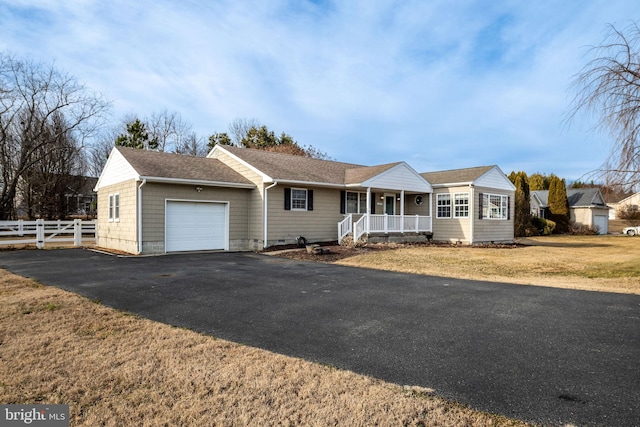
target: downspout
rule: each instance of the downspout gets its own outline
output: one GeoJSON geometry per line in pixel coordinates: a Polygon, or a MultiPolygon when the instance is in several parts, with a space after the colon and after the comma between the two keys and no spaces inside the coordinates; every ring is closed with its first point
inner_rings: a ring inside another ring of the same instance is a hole
{"type": "Polygon", "coordinates": [[[470,213],[469,211],[470,219],[470,240],[469,244],[472,245],[474,244],[474,225],[476,218],[474,211],[475,202],[474,193],[474,186],[473,184],[469,184],[470,190],[470,207],[469,205],[470,213]]]}
{"type": "Polygon", "coordinates": [[[141,183],[138,187],[137,196],[138,218],[138,222],[137,226],[138,230],[138,254],[142,254],[142,248],[143,250],[142,241],[142,187],[146,184],[147,180],[143,179],[141,183]]]}
{"type": "Polygon", "coordinates": [[[267,224],[268,216],[267,212],[268,208],[268,190],[278,185],[277,181],[264,189],[263,206],[263,248],[267,248],[268,230],[268,226],[267,224]]]}

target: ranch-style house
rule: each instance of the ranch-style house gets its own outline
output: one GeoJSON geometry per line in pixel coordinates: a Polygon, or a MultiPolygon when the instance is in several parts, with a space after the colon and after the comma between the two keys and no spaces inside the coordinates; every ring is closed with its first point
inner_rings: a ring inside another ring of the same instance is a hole
{"type": "Polygon", "coordinates": [[[98,198],[97,246],[136,254],[148,254],[202,250],[259,251],[268,247],[298,243],[341,241],[347,237],[372,241],[414,241],[430,239],[467,244],[513,241],[514,186],[497,166],[491,166],[420,174],[404,162],[366,166],[237,147],[216,145],[205,158],[119,147],[113,149],[96,186],[98,198]]]}

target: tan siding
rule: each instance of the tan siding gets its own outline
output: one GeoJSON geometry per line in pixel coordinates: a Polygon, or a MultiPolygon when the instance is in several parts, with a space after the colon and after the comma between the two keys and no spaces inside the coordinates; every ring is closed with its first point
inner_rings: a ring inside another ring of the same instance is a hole
{"type": "Polygon", "coordinates": [[[251,248],[254,249],[262,249],[263,233],[263,229],[262,225],[263,221],[263,206],[262,187],[250,191],[248,197],[249,202],[248,213],[248,238],[258,246],[251,248]]]}
{"type": "Polygon", "coordinates": [[[284,210],[284,186],[279,186],[269,190],[268,203],[268,246],[295,243],[297,236],[304,236],[308,242],[330,241],[337,240],[337,224],[344,218],[340,211],[340,190],[307,187],[314,191],[314,211],[284,210]]]}
{"type": "Polygon", "coordinates": [[[97,245],[101,247],[109,248],[131,253],[138,253],[137,236],[137,214],[136,192],[137,184],[135,180],[130,180],[124,182],[100,188],[98,192],[98,212],[97,235],[97,245]],[[109,222],[108,210],[109,206],[109,194],[119,193],[120,205],[120,220],[116,222],[109,222]]]}
{"type": "Polygon", "coordinates": [[[248,205],[249,195],[253,190],[216,187],[204,187],[201,192],[195,191],[195,187],[190,185],[177,185],[149,183],[142,188],[143,206],[142,216],[143,232],[143,253],[159,253],[164,252],[165,231],[165,208],[166,200],[204,201],[229,202],[229,244],[230,250],[249,250],[250,246],[247,232],[248,220],[248,205]]]}
{"type": "Polygon", "coordinates": [[[583,208],[577,207],[579,208],[570,208],[570,221],[573,222],[591,227],[595,226],[595,216],[608,216],[608,210],[605,208],[589,208],[585,207],[583,208]]]}
{"type": "Polygon", "coordinates": [[[514,216],[515,200],[513,191],[501,190],[491,188],[475,187],[474,208],[474,243],[491,242],[512,242],[514,239],[514,216]],[[479,219],[479,197],[481,193],[484,194],[490,194],[505,195],[510,197],[510,203],[509,207],[510,213],[510,220],[501,220],[479,219]]]}
{"type": "Polygon", "coordinates": [[[592,219],[591,210],[588,208],[573,208],[569,210],[570,214],[570,221],[588,226],[592,226],[592,219]]]}
{"type": "Polygon", "coordinates": [[[256,189],[250,192],[249,197],[248,226],[248,238],[256,245],[252,249],[262,249],[263,230],[262,226],[263,220],[263,180],[262,176],[241,162],[221,151],[216,151],[215,159],[216,158],[242,175],[256,185],[256,189]]]}
{"type": "MultiPolygon", "coordinates": [[[[433,197],[429,194],[420,194],[423,198],[423,203],[421,206],[417,206],[415,203],[416,194],[412,194],[408,195],[405,194],[405,200],[404,205],[405,211],[405,215],[413,215],[430,216],[430,198],[433,197]]],[[[398,205],[398,213],[402,213],[400,211],[398,205]]]]}
{"type": "Polygon", "coordinates": [[[470,206],[470,218],[453,218],[454,206],[454,193],[469,193],[471,198],[470,189],[467,185],[461,187],[441,188],[435,189],[432,196],[433,228],[433,239],[437,241],[462,242],[470,243],[470,224],[471,218],[476,210],[470,206]],[[451,194],[451,204],[452,218],[437,218],[437,194],[451,194]]]}

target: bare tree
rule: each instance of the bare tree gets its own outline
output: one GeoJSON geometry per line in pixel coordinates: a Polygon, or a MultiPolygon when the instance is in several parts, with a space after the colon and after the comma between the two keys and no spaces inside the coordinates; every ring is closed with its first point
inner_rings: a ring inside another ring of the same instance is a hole
{"type": "Polygon", "coordinates": [[[199,157],[205,157],[208,153],[208,147],[205,143],[203,137],[198,137],[195,132],[192,132],[184,138],[182,138],[178,144],[175,149],[175,153],[180,154],[189,155],[199,157]]]}
{"type": "Polygon", "coordinates": [[[622,206],[622,208],[618,209],[616,213],[619,219],[623,220],[630,226],[636,227],[640,225],[640,210],[637,205],[629,205],[622,206]]]}
{"type": "Polygon", "coordinates": [[[74,78],[57,70],[53,67],[18,59],[8,54],[0,53],[0,171],[1,175],[0,210],[0,220],[15,217],[15,200],[19,182],[29,169],[49,156],[58,145],[60,136],[72,138],[79,147],[83,147],[88,139],[95,133],[102,121],[102,115],[108,107],[108,103],[99,95],[91,93],[74,78]]]}
{"type": "Polygon", "coordinates": [[[60,218],[65,218],[69,212],[68,200],[66,196],[71,188],[75,188],[79,177],[83,174],[83,164],[80,153],[80,148],[70,132],[63,133],[58,130],[64,126],[59,123],[60,117],[54,116],[52,124],[45,125],[43,137],[48,138],[52,141],[51,145],[38,147],[37,151],[45,151],[37,156],[42,159],[26,170],[19,183],[19,187],[21,198],[21,207],[30,219],[37,216],[49,219],[60,218]]]}
{"type": "Polygon", "coordinates": [[[115,146],[115,142],[119,134],[117,129],[115,127],[111,127],[102,130],[98,136],[83,151],[83,157],[85,173],[92,177],[98,177],[102,172],[113,147],[115,146]]]}
{"type": "Polygon", "coordinates": [[[231,138],[234,145],[238,146],[242,146],[242,142],[247,136],[252,129],[258,129],[262,126],[257,119],[237,118],[232,121],[229,125],[229,134],[231,138]]]}
{"type": "Polygon", "coordinates": [[[606,177],[608,182],[620,184],[630,187],[640,183],[640,29],[636,23],[632,23],[622,31],[611,25],[602,44],[591,49],[592,58],[574,79],[570,88],[576,92],[568,117],[568,121],[573,120],[579,112],[583,111],[598,118],[596,128],[608,131],[614,139],[611,154],[598,173],[602,177],[606,177]]]}
{"type": "Polygon", "coordinates": [[[146,122],[152,138],[157,138],[159,145],[158,150],[168,152],[176,149],[177,146],[180,145],[182,140],[190,136],[191,129],[191,125],[184,121],[179,113],[174,111],[170,112],[166,109],[158,113],[152,113],[150,118],[146,122]]]}

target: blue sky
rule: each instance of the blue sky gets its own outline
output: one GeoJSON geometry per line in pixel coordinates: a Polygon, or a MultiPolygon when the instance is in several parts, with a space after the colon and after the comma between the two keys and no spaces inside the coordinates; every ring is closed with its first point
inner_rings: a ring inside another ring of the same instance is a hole
{"type": "Polygon", "coordinates": [[[572,95],[568,88],[573,75],[586,64],[588,47],[602,42],[608,23],[624,28],[639,10],[637,0],[441,1],[385,1],[381,0],[327,1],[178,1],[0,0],[0,49],[63,69],[113,101],[113,123],[129,112],[143,117],[163,110],[178,111],[200,136],[226,131],[232,119],[255,118],[277,133],[286,132],[303,145],[310,145],[341,161],[370,165],[403,160],[420,172],[497,164],[508,174],[512,170],[551,173],[573,180],[597,168],[606,160],[611,144],[608,135],[591,131],[595,120],[584,117],[567,126],[562,123],[572,95]]]}

